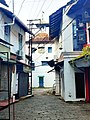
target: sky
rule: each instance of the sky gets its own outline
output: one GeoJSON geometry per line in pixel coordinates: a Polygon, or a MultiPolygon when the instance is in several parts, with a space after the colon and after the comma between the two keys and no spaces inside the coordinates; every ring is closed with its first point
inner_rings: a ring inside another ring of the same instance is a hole
{"type": "MultiPolygon", "coordinates": [[[[42,17],[47,24],[49,21],[49,16],[57,10],[63,6],[68,2],[71,0],[14,0],[14,14],[25,24],[27,25],[28,24],[27,20],[36,19],[42,19],[42,17]]],[[[13,0],[6,0],[6,2],[9,6],[9,8],[12,12],[13,5],[12,7],[12,2],[13,0]]]]}

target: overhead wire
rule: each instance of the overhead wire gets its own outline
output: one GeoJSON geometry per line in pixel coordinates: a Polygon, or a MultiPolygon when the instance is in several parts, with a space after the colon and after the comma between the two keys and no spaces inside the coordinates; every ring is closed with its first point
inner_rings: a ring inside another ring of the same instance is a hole
{"type": "Polygon", "coordinates": [[[51,0],[50,4],[48,5],[44,12],[49,9],[49,8],[51,5],[52,4],[53,0],[51,0]]]}
{"type": "MultiPolygon", "coordinates": [[[[34,61],[38,61],[36,60],[38,59],[45,54],[48,50],[45,51],[45,52],[35,59],[34,60],[34,61]]],[[[68,39],[72,34],[71,32],[61,43],[67,40],[68,40],[68,39]]],[[[59,47],[59,46],[53,51],[55,52],[59,47]]],[[[49,45],[52,46],[52,44],[49,45]]]]}
{"type": "Polygon", "coordinates": [[[34,0],[30,9],[30,13],[32,13],[33,7],[34,9],[35,0],[34,0]]]}
{"type": "Polygon", "coordinates": [[[46,1],[47,0],[44,0],[44,1],[36,17],[37,18],[42,10],[43,7],[46,1]]]}
{"type": "MultiPolygon", "coordinates": [[[[19,14],[20,12],[24,2],[26,1],[24,0],[23,1],[19,10],[19,14]]],[[[45,2],[45,0],[42,5],[40,10],[41,10],[45,2]]],[[[21,49],[21,51],[24,46],[26,44],[24,43],[21,49]]],[[[67,25],[62,31],[68,27],[67,25]]],[[[43,41],[45,39],[44,37],[43,41]]],[[[39,47],[39,46],[40,45],[36,46],[39,47]]],[[[35,1],[36,0],[34,0],[34,1],[35,1]]],[[[34,2],[33,3],[34,5],[34,2]]],[[[72,21],[71,20],[71,22],[72,22],[72,21]]],[[[44,46],[45,46],[45,45],[44,44],[44,46]]]]}
{"type": "Polygon", "coordinates": [[[35,15],[39,6],[40,2],[40,0],[38,0],[37,6],[36,9],[33,14],[34,16],[35,19],[35,15]]]}
{"type": "MultiPolygon", "coordinates": [[[[66,27],[61,30],[60,34],[65,31],[68,26],[75,20],[75,18],[69,22],[66,26],[66,27]]],[[[39,57],[35,59],[35,60],[39,59],[42,55],[39,56],[39,57]]],[[[64,41],[64,40],[63,39],[63,41],[64,41]]],[[[44,52],[44,54],[45,54],[45,53],[44,52]]]]}
{"type": "Polygon", "coordinates": [[[17,17],[20,13],[22,8],[25,1],[25,0],[22,1],[18,14],[17,13],[17,17]]]}
{"type": "MultiPolygon", "coordinates": [[[[64,29],[66,29],[69,25],[70,24],[72,23],[74,19],[62,30],[63,33],[64,29]]],[[[66,12],[65,10],[62,16],[66,13],[70,6],[66,9],[66,12]]],[[[37,48],[38,48],[40,44],[36,47],[37,48]]],[[[46,38],[42,39],[43,42],[44,39],[46,38]]],[[[65,22],[66,22],[66,21],[65,20],[65,22]]],[[[63,22],[63,24],[64,24],[64,23],[63,22]]],[[[50,39],[50,36],[49,37],[50,39]]],[[[47,43],[46,42],[46,44],[47,44],[47,43]]],[[[44,45],[45,47],[45,44],[44,45]]]]}

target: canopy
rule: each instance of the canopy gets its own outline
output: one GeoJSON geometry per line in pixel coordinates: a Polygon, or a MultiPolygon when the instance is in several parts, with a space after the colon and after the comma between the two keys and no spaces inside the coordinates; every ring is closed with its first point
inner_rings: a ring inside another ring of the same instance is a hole
{"type": "Polygon", "coordinates": [[[62,13],[63,7],[59,9],[55,12],[49,16],[49,31],[50,39],[54,39],[55,37],[59,37],[60,32],[61,28],[62,18],[62,13]]]}
{"type": "Polygon", "coordinates": [[[79,68],[83,68],[88,67],[90,66],[90,55],[86,55],[82,56],[74,60],[70,60],[69,62],[70,64],[75,66],[79,68]]]}

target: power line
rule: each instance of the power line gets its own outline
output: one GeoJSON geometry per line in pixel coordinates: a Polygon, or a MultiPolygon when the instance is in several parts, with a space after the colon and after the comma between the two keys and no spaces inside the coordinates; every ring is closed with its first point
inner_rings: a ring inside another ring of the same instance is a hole
{"type": "MultiPolygon", "coordinates": [[[[66,27],[64,29],[61,30],[60,34],[65,31],[66,29],[75,20],[75,18],[73,20],[68,23],[68,25],[66,25],[66,27]]],[[[39,59],[43,54],[38,57],[37,59],[39,59]]],[[[63,41],[65,41],[63,40],[63,41]]],[[[46,50],[46,51],[48,51],[46,50]]],[[[51,45],[52,45],[52,44],[51,45]]],[[[45,54],[45,53],[44,54],[45,54]]]]}
{"type": "Polygon", "coordinates": [[[22,8],[25,1],[26,0],[23,0],[20,7],[18,14],[19,15],[22,8]]]}
{"type": "Polygon", "coordinates": [[[35,15],[37,10],[39,6],[40,0],[38,0],[38,2],[35,12],[32,14],[35,15]]]}
{"type": "MultiPolygon", "coordinates": [[[[71,5],[66,9],[66,10],[62,16],[64,16],[64,15],[70,7],[71,5]]],[[[38,48],[40,44],[36,47],[38,48]]],[[[66,22],[67,22],[66,20],[63,24],[66,22]]],[[[45,38],[42,40],[43,41],[45,38]]],[[[67,25],[66,27],[68,27],[67,25]]],[[[71,22],[72,22],[72,21],[71,20],[71,22]]],[[[63,30],[62,29],[62,31],[63,31],[63,30]]],[[[49,36],[49,38],[50,38],[50,37],[49,36]]]]}
{"type": "Polygon", "coordinates": [[[54,0],[51,0],[50,4],[49,4],[44,12],[48,9],[49,9],[49,8],[51,5],[53,1],[54,0]]]}
{"type": "Polygon", "coordinates": [[[34,0],[31,7],[30,13],[32,13],[32,11],[34,8],[35,0],[34,0]]]}
{"type": "Polygon", "coordinates": [[[36,17],[36,19],[39,15],[46,1],[47,0],[44,0],[44,1],[36,17]]]}

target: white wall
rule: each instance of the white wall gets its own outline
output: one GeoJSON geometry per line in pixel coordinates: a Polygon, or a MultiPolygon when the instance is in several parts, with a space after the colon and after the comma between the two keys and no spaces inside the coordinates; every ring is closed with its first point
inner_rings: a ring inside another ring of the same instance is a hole
{"type": "MultiPolygon", "coordinates": [[[[26,55],[25,50],[25,38],[26,38],[24,30],[15,23],[14,25],[10,26],[10,44],[14,45],[12,46],[10,46],[10,51],[11,53],[15,53],[15,55],[18,49],[19,51],[18,37],[18,33],[22,34],[23,35],[23,39],[22,43],[23,47],[22,45],[23,56],[24,63],[25,61],[25,53],[26,55]]],[[[0,11],[0,39],[1,37],[4,41],[4,22],[8,21],[6,22],[8,23],[12,23],[12,20],[2,13],[0,11]]],[[[12,74],[11,89],[11,95],[12,97],[14,93],[15,94],[17,91],[16,92],[17,83],[16,68],[16,63],[15,65],[15,72],[13,73],[12,74]]]]}
{"type": "Polygon", "coordinates": [[[60,78],[59,77],[60,73],[56,71],[55,72],[55,87],[56,85],[55,89],[56,87],[55,91],[55,95],[60,95],[60,90],[61,92],[60,87],[61,89],[60,84],[60,78]]]}
{"type": "MultiPolygon", "coordinates": [[[[26,36],[25,38],[25,33],[23,29],[21,29],[16,23],[13,25],[9,27],[11,27],[10,30],[10,43],[15,46],[10,46],[10,50],[12,53],[16,53],[16,52],[18,49],[19,48],[18,43],[18,33],[22,34],[23,36],[23,43],[22,43],[24,46],[22,47],[24,59],[25,59],[25,45],[23,44],[25,44],[25,40],[26,36]]],[[[12,20],[5,15],[3,14],[5,13],[0,12],[0,20],[1,18],[0,23],[0,39],[1,37],[4,41],[4,22],[10,23],[14,22],[12,20]]]]}
{"type": "Polygon", "coordinates": [[[16,83],[17,79],[16,72],[16,66],[14,64],[15,68],[15,72],[13,73],[12,74],[11,88],[11,95],[12,97],[15,93],[16,95],[16,83]]]}
{"type": "Polygon", "coordinates": [[[37,45],[39,44],[33,44],[33,47],[37,48],[37,46],[41,47],[39,46],[45,46],[45,53],[42,54],[41,52],[41,54],[37,52],[39,51],[37,49],[36,52],[32,54],[33,61],[35,62],[35,67],[36,65],[35,70],[36,71],[33,71],[32,75],[33,73],[32,77],[33,75],[33,81],[32,79],[33,83],[32,81],[33,87],[39,87],[39,76],[43,76],[44,78],[44,87],[52,87],[54,83],[55,77],[55,73],[53,71],[48,73],[47,72],[51,70],[52,69],[54,69],[49,66],[41,66],[42,62],[41,64],[41,61],[48,61],[53,59],[54,57],[54,53],[55,49],[54,48],[54,44],[50,43],[52,44],[49,43],[47,44],[44,45],[44,44],[37,45]],[[48,53],[47,49],[48,51],[48,47],[52,47],[52,53],[48,53]]]}
{"type": "Polygon", "coordinates": [[[23,54],[23,58],[25,61],[25,44],[26,46],[25,41],[25,34],[24,30],[19,27],[18,25],[14,24],[15,25],[11,26],[11,30],[10,35],[11,33],[10,38],[11,42],[10,40],[11,44],[12,44],[15,46],[11,46],[11,51],[12,53],[16,53],[17,51],[18,50],[19,50],[18,38],[18,34],[19,32],[22,36],[23,35],[22,48],[23,54]]]}
{"type": "Polygon", "coordinates": [[[64,15],[63,16],[62,29],[62,43],[63,51],[65,52],[69,52],[73,51],[73,36],[72,23],[75,21],[71,22],[72,20],[73,19],[69,17],[65,14],[67,13],[63,13],[64,15]]]}
{"type": "Polygon", "coordinates": [[[32,83],[33,85],[31,86],[35,87],[39,87],[39,77],[42,76],[44,77],[44,87],[52,87],[54,83],[55,77],[54,78],[55,74],[54,72],[46,73],[50,70],[52,69],[48,66],[43,66],[41,67],[36,68],[35,72],[34,70],[32,76],[33,76],[32,79],[33,77],[32,83]]]}
{"type": "Polygon", "coordinates": [[[65,92],[64,97],[65,101],[73,101],[75,98],[75,77],[74,70],[68,62],[70,59],[64,59],[64,83],[65,91],[64,89],[65,92]]]}

